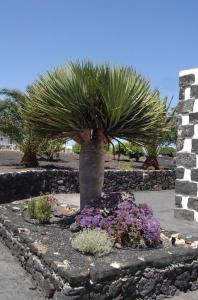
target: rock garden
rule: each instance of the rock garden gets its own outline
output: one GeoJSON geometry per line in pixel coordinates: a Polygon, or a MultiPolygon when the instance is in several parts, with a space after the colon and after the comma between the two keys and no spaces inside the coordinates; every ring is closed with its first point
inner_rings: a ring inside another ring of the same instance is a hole
{"type": "MultiPolygon", "coordinates": [[[[73,63],[59,68],[40,77],[23,93],[2,91],[12,98],[5,106],[0,117],[0,131],[9,132],[10,126],[9,120],[14,108],[14,116],[18,121],[20,135],[17,143],[23,153],[22,164],[29,167],[37,167],[38,163],[37,154],[44,142],[57,144],[69,139],[75,141],[79,146],[79,171],[70,172],[63,170],[40,170],[6,174],[0,177],[1,184],[0,231],[3,241],[18,258],[21,264],[32,276],[48,297],[57,300],[111,300],[160,299],[174,295],[179,291],[194,290],[198,288],[198,245],[196,239],[163,230],[148,204],[136,204],[132,190],[152,190],[174,187],[175,172],[167,170],[152,171],[160,169],[157,159],[159,146],[168,140],[172,143],[172,128],[176,129],[176,119],[174,113],[170,111],[166,98],[161,98],[159,92],[152,89],[149,82],[131,68],[106,65],[95,65],[89,61],[73,63]],[[120,152],[124,141],[130,142],[127,146],[145,147],[147,155],[144,167],[147,171],[127,171],[104,172],[105,151],[110,146],[114,149],[116,144],[120,152]],[[55,193],[80,192],[79,202],[61,201],[55,193]]],[[[44,150],[50,153],[49,148],[44,150]]]]}
{"type": "Polygon", "coordinates": [[[22,266],[31,274],[38,284],[45,292],[46,297],[56,299],[161,299],[167,296],[172,296],[179,291],[195,290],[198,286],[198,252],[197,243],[194,239],[175,233],[162,230],[159,223],[153,216],[152,210],[146,205],[136,205],[133,196],[128,194],[115,192],[103,195],[100,200],[100,207],[92,203],[92,206],[86,207],[80,212],[78,205],[58,200],[57,195],[46,195],[30,199],[13,202],[9,204],[0,205],[0,232],[3,241],[11,250],[13,255],[17,256],[22,266]]]}

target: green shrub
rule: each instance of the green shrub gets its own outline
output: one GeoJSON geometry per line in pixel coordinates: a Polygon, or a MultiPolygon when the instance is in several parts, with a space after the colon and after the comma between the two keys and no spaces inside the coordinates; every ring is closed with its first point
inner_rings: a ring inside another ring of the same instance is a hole
{"type": "Polygon", "coordinates": [[[132,142],[127,142],[123,144],[116,144],[114,148],[115,152],[115,154],[120,155],[128,156],[130,158],[135,158],[137,162],[141,156],[144,156],[144,151],[142,146],[134,143],[132,142]]]}
{"type": "Polygon", "coordinates": [[[79,154],[80,152],[81,147],[80,144],[76,143],[72,146],[72,150],[75,154],[79,154]]]}
{"type": "Polygon", "coordinates": [[[63,148],[65,141],[66,140],[60,139],[57,139],[53,140],[48,140],[43,142],[39,147],[39,151],[38,151],[40,156],[44,155],[45,157],[46,155],[47,160],[52,161],[53,161],[55,155],[58,155],[59,153],[63,148]]]}
{"type": "Polygon", "coordinates": [[[123,164],[121,169],[124,171],[129,171],[134,168],[134,166],[132,162],[127,163],[123,164]]]}
{"type": "Polygon", "coordinates": [[[174,157],[176,154],[176,149],[172,147],[164,147],[160,150],[160,154],[163,155],[171,157],[174,157]]]}
{"type": "Polygon", "coordinates": [[[132,143],[127,143],[127,150],[126,154],[127,154],[129,158],[135,158],[137,162],[141,156],[144,156],[144,150],[142,146],[131,142],[132,143]]]}
{"type": "Polygon", "coordinates": [[[28,202],[28,212],[31,218],[36,219],[36,200],[34,199],[28,202]]]}
{"type": "Polygon", "coordinates": [[[113,244],[112,240],[109,237],[105,232],[101,232],[96,230],[92,230],[88,229],[89,230],[84,230],[75,237],[72,241],[72,247],[80,252],[84,254],[98,255],[101,256],[101,255],[109,253],[111,251],[113,244]]]}
{"type": "Polygon", "coordinates": [[[41,223],[47,223],[50,221],[51,213],[51,205],[48,199],[48,196],[42,196],[38,199],[35,199],[30,201],[28,204],[28,211],[30,215],[30,217],[38,220],[40,224],[41,223]]]}

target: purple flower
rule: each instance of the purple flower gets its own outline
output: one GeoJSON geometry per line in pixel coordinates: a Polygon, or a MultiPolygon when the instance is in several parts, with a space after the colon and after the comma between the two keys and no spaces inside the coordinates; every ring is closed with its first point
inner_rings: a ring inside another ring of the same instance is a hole
{"type": "Polygon", "coordinates": [[[151,219],[147,219],[144,223],[143,225],[144,237],[148,240],[154,242],[159,242],[160,240],[160,223],[156,219],[152,217],[151,219]]]}
{"type": "Polygon", "coordinates": [[[125,246],[131,246],[139,244],[143,241],[144,243],[149,242],[149,244],[156,244],[160,242],[160,225],[158,221],[153,217],[153,213],[151,208],[146,204],[142,204],[136,205],[132,197],[126,195],[122,193],[112,193],[102,196],[100,201],[91,207],[87,206],[81,212],[76,218],[76,222],[80,225],[81,228],[91,228],[99,230],[104,230],[113,237],[115,241],[125,246]]]}

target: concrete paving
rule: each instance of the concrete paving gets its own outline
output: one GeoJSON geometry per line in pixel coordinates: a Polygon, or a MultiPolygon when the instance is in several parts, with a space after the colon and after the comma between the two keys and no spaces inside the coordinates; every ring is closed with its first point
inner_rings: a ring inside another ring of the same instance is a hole
{"type": "Polygon", "coordinates": [[[171,231],[175,231],[196,237],[198,237],[198,223],[193,221],[187,221],[182,219],[178,219],[174,218],[175,199],[174,190],[166,190],[162,191],[150,191],[136,192],[135,194],[135,198],[137,203],[146,203],[153,208],[154,214],[159,220],[162,227],[163,228],[171,231]]]}
{"type": "Polygon", "coordinates": [[[35,284],[28,273],[21,267],[16,258],[11,255],[7,247],[2,244],[0,239],[0,300],[43,300],[45,299],[42,295],[38,289],[35,289],[35,284]]]}
{"type": "Polygon", "coordinates": [[[195,292],[182,293],[178,293],[180,294],[171,298],[168,299],[175,300],[198,300],[198,291],[193,291],[195,292]]]}

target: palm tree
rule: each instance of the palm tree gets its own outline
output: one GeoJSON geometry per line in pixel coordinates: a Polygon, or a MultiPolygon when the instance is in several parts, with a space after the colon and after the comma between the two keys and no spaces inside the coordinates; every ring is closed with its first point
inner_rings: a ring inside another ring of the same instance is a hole
{"type": "Polygon", "coordinates": [[[1,89],[0,94],[6,97],[1,103],[0,110],[0,132],[9,137],[19,145],[20,149],[23,153],[23,158],[22,156],[21,164],[27,167],[34,167],[38,166],[38,161],[36,156],[38,148],[39,143],[32,130],[28,124],[25,120],[24,116],[23,109],[25,102],[26,94],[20,91],[13,89],[1,89]]]}
{"type": "Polygon", "coordinates": [[[80,203],[81,209],[91,201],[100,197],[102,190],[104,179],[104,144],[110,143],[114,140],[132,140],[140,142],[152,136],[159,128],[163,128],[164,115],[166,114],[166,109],[164,105],[160,100],[159,94],[151,90],[149,82],[139,75],[132,68],[118,67],[112,67],[108,65],[94,65],[90,62],[81,63],[77,62],[56,69],[42,76],[33,84],[28,96],[27,104],[24,109],[26,113],[27,120],[32,124],[39,135],[51,137],[64,137],[72,139],[81,145],[79,168],[80,192],[80,203]]]}
{"type": "Polygon", "coordinates": [[[144,150],[145,148],[146,159],[143,165],[143,168],[146,169],[152,168],[153,169],[159,169],[158,156],[162,147],[171,145],[172,144],[176,144],[177,134],[177,123],[176,110],[172,108],[172,112],[170,111],[169,110],[171,102],[167,105],[167,98],[164,98],[164,103],[166,107],[167,114],[163,116],[165,117],[164,118],[163,125],[164,123],[164,128],[159,128],[153,136],[143,142],[144,150]]]}

